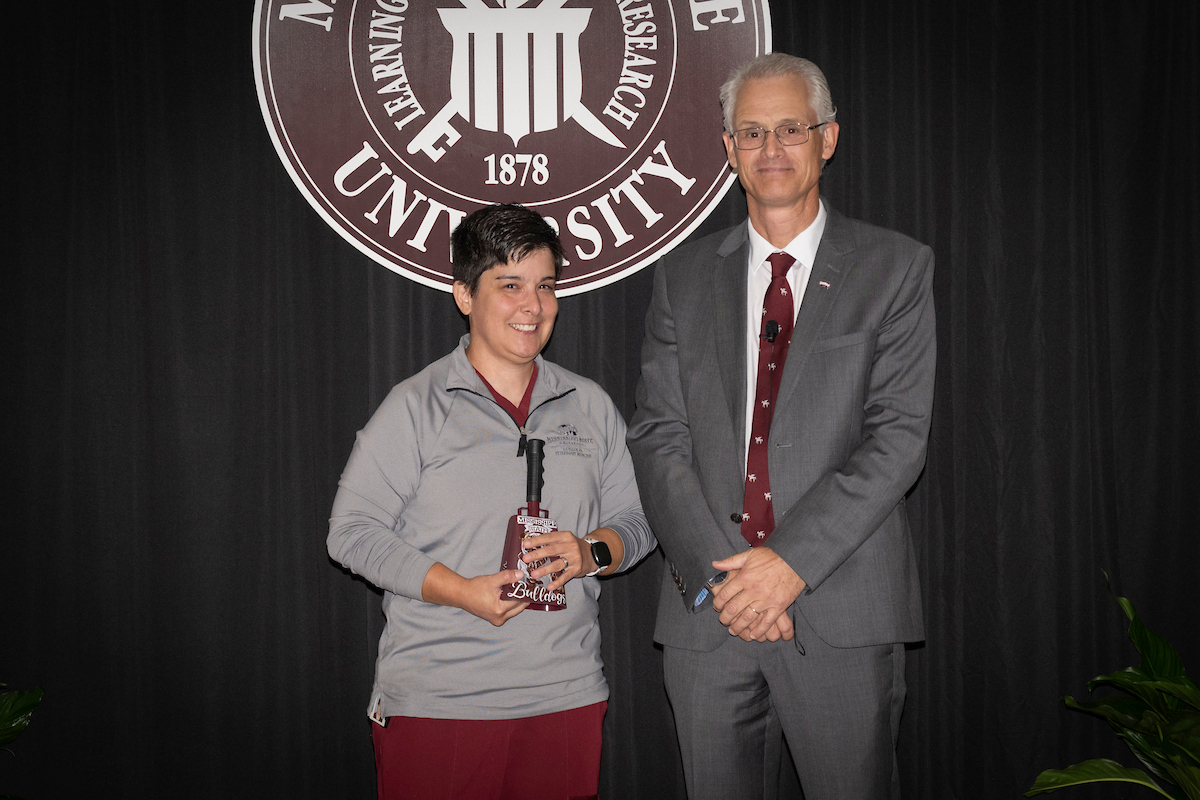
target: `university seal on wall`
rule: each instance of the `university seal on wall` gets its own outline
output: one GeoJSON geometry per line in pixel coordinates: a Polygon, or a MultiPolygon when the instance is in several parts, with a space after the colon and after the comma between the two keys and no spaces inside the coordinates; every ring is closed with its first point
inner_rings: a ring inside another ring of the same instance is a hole
{"type": "Polygon", "coordinates": [[[260,105],[279,156],[305,197],[335,230],[374,260],[425,285],[450,290],[449,233],[466,214],[490,202],[519,202],[536,209],[560,231],[568,261],[557,293],[567,296],[604,285],[642,268],[694,230],[733,182],[720,141],[719,87],[734,66],[770,49],[770,20],[766,0],[257,0],[254,25],[254,62],[260,105]]]}

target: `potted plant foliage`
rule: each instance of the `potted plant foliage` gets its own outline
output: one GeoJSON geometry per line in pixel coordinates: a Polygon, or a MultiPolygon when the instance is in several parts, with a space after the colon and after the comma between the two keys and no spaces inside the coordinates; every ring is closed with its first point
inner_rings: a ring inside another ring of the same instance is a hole
{"type": "MultiPolygon", "coordinates": [[[[4,747],[15,739],[23,732],[30,722],[33,710],[42,699],[43,691],[40,687],[31,690],[0,692],[0,747],[4,747]]],[[[0,800],[10,800],[8,795],[0,795],[0,800]]],[[[0,684],[0,688],[5,688],[6,684],[0,684]]]]}
{"type": "Polygon", "coordinates": [[[1093,759],[1059,770],[1045,770],[1024,795],[1031,796],[1081,784],[1101,782],[1124,782],[1142,785],[1172,800],[1200,800],[1200,689],[1185,675],[1183,663],[1174,649],[1162,638],[1145,627],[1129,601],[1113,592],[1110,581],[1109,588],[1129,620],[1128,636],[1141,657],[1141,665],[1094,678],[1088,683],[1089,693],[1101,685],[1115,688],[1121,693],[1082,703],[1069,696],[1063,698],[1067,707],[1103,718],[1148,771],[1124,766],[1110,759],[1093,759]]]}

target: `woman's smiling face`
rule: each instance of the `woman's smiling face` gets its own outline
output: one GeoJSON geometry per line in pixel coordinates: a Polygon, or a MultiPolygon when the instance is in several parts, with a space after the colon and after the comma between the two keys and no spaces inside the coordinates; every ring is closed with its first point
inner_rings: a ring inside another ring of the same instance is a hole
{"type": "Polygon", "coordinates": [[[517,261],[496,265],[483,273],[472,296],[461,282],[454,285],[454,297],[459,308],[469,319],[471,337],[469,351],[472,363],[484,373],[489,366],[499,370],[530,364],[545,346],[552,332],[558,309],[555,293],[555,262],[549,250],[540,249],[517,261]]]}

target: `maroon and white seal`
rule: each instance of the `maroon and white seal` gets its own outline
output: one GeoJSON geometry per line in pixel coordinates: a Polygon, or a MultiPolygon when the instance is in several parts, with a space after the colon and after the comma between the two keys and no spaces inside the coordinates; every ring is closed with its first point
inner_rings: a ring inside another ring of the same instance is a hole
{"type": "Polygon", "coordinates": [[[376,261],[421,283],[446,290],[451,286],[448,234],[466,214],[490,202],[520,202],[538,210],[560,231],[568,260],[558,294],[574,294],[612,282],[648,264],[695,229],[733,182],[720,141],[719,87],[734,65],[770,50],[770,17],[765,0],[256,0],[254,28],[255,73],[262,112],[281,160],[308,201],[337,232],[376,261]]]}

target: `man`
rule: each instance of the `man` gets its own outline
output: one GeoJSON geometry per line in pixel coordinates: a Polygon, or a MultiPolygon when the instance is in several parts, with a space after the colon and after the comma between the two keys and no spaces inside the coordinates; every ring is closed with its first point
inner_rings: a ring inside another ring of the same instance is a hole
{"type": "Polygon", "coordinates": [[[935,341],[931,250],[903,236],[842,217],[819,198],[819,174],[837,146],[839,131],[824,75],[813,63],[784,54],[767,54],[736,69],[721,92],[728,159],[746,192],[749,222],[678,249],[658,263],[643,349],[642,372],[629,439],[645,510],[668,561],[658,608],[655,639],[664,646],[664,670],[691,799],[774,796],[784,734],[808,800],[865,800],[899,795],[894,745],[905,693],[903,643],[923,638],[919,586],[903,499],[923,468],[933,392],[935,341]]]}

